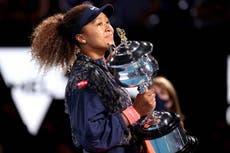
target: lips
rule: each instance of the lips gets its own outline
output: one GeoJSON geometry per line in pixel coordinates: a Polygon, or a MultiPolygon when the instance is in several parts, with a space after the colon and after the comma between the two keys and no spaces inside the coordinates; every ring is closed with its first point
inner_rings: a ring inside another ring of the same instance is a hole
{"type": "Polygon", "coordinates": [[[112,38],[113,40],[113,34],[111,33],[108,34],[104,37],[107,39],[111,39],[112,38]]]}

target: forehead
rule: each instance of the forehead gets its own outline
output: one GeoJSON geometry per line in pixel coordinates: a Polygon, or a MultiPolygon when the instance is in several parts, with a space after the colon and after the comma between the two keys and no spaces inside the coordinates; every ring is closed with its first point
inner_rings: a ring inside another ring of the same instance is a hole
{"type": "Polygon", "coordinates": [[[91,30],[92,26],[96,26],[96,24],[102,21],[105,22],[106,21],[107,22],[109,20],[107,16],[103,13],[100,13],[96,18],[84,26],[83,26],[82,30],[85,31],[87,29],[91,31],[92,29],[91,30]]]}
{"type": "Polygon", "coordinates": [[[167,91],[167,88],[165,86],[158,84],[153,84],[153,85],[156,90],[163,91],[167,91]]]}

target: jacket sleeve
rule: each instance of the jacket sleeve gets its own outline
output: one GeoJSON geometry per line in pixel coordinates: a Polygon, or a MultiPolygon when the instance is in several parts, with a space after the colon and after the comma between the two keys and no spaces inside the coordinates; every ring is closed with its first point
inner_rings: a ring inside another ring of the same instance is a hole
{"type": "Polygon", "coordinates": [[[112,114],[108,114],[105,109],[101,101],[99,96],[95,94],[95,92],[88,88],[84,88],[82,89],[76,90],[71,94],[67,97],[68,111],[69,111],[72,134],[75,139],[72,140],[76,141],[85,148],[87,151],[91,151],[96,152],[104,151],[112,147],[119,145],[124,145],[129,144],[130,136],[130,129],[126,126],[124,121],[120,113],[118,112],[112,114]]]}

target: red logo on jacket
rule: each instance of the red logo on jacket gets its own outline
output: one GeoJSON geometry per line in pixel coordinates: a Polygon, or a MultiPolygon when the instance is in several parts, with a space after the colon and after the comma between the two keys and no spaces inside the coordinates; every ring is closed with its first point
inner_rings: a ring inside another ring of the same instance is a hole
{"type": "Polygon", "coordinates": [[[79,88],[83,88],[87,86],[88,82],[88,80],[83,80],[77,83],[76,84],[77,87],[79,88]]]}

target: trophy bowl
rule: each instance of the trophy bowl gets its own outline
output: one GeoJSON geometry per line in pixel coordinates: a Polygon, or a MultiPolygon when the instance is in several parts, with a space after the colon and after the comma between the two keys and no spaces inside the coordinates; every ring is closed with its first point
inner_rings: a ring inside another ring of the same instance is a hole
{"type": "Polygon", "coordinates": [[[137,87],[137,86],[142,90],[139,92],[145,92],[141,89],[143,88],[141,87],[146,88],[144,87],[150,85],[152,81],[154,76],[157,74],[158,68],[158,64],[154,57],[150,55],[151,52],[153,47],[152,43],[143,41],[125,41],[120,44],[115,50],[115,56],[114,56],[107,62],[108,66],[115,77],[116,80],[121,86],[126,87],[137,87]]]}

